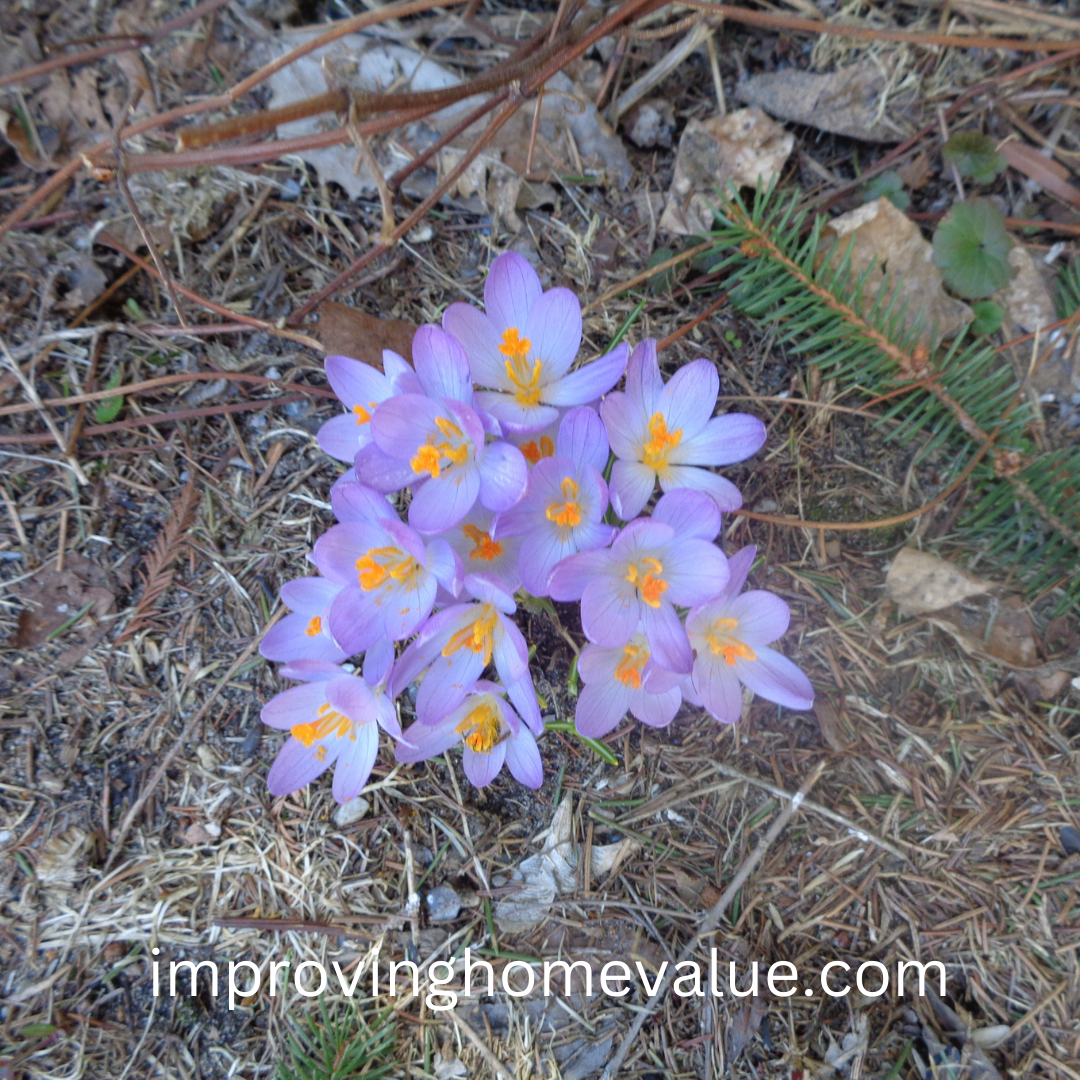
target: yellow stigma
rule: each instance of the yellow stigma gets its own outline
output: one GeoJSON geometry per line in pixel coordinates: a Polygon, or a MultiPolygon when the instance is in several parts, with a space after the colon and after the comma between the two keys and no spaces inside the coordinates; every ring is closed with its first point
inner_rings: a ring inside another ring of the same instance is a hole
{"type": "Polygon", "coordinates": [[[553,440],[547,435],[543,435],[537,440],[531,440],[521,445],[520,450],[531,466],[537,464],[541,459],[554,456],[555,448],[553,440]]]}
{"type": "Polygon", "coordinates": [[[313,616],[309,622],[305,630],[306,636],[311,637],[318,636],[322,630],[322,621],[320,616],[313,616]]]}
{"type": "Polygon", "coordinates": [[[463,648],[467,648],[472,652],[483,655],[485,667],[490,661],[493,647],[493,634],[498,621],[498,614],[495,608],[487,604],[481,606],[481,615],[452,635],[442,651],[443,657],[449,657],[463,648]]]}
{"type": "Polygon", "coordinates": [[[471,524],[461,526],[461,530],[475,545],[469,556],[470,560],[492,561],[502,555],[504,550],[502,544],[491,539],[490,534],[471,524]]]}
{"type": "Polygon", "coordinates": [[[418,448],[417,452],[410,461],[411,469],[418,474],[427,473],[434,479],[439,477],[443,469],[454,464],[461,465],[467,461],[469,454],[468,446],[460,428],[451,421],[443,417],[436,417],[435,423],[445,440],[437,443],[434,434],[429,435],[426,443],[418,448]]]}
{"type": "Polygon", "coordinates": [[[515,397],[518,403],[524,406],[536,406],[540,400],[540,380],[542,369],[542,362],[538,360],[530,367],[527,359],[532,344],[530,339],[521,337],[516,327],[510,327],[504,333],[498,350],[508,358],[505,362],[505,369],[509,380],[515,388],[515,397]]]}
{"type": "Polygon", "coordinates": [[[489,753],[501,740],[501,720],[498,709],[490,695],[486,695],[477,706],[473,708],[455,728],[455,732],[462,735],[464,742],[476,753],[489,753]]]}
{"type": "MultiPolygon", "coordinates": [[[[352,728],[352,720],[333,710],[327,702],[319,708],[316,720],[291,727],[291,734],[300,740],[305,747],[311,747],[316,740],[321,740],[332,734],[339,738],[348,735],[352,728]]],[[[320,761],[325,754],[325,748],[321,747],[320,761]]]]}
{"type": "MultiPolygon", "coordinates": [[[[362,425],[369,422],[371,418],[371,413],[363,405],[357,404],[352,407],[352,411],[356,417],[356,422],[358,426],[362,425]]],[[[369,402],[368,405],[372,410],[376,407],[377,402],[369,402]]]]}
{"type": "Polygon", "coordinates": [[[568,476],[562,481],[561,489],[564,502],[550,504],[546,510],[546,518],[559,526],[565,528],[570,528],[579,524],[581,520],[580,504],[576,501],[578,493],[578,484],[568,476]]]}
{"type": "Polygon", "coordinates": [[[623,654],[615,669],[615,676],[623,685],[635,690],[640,689],[642,684],[642,671],[650,656],[650,652],[646,644],[632,641],[623,646],[623,654]]]}
{"type": "Polygon", "coordinates": [[[705,639],[712,653],[723,658],[729,666],[734,666],[737,659],[756,660],[756,653],[747,644],[732,635],[738,626],[738,620],[731,618],[718,619],[706,634],[705,639]]]}
{"type": "Polygon", "coordinates": [[[659,560],[651,557],[645,557],[635,564],[630,565],[625,576],[626,581],[636,586],[643,602],[654,608],[660,608],[661,599],[668,586],[661,576],[663,567],[659,560]]]}
{"type": "Polygon", "coordinates": [[[419,570],[419,565],[414,558],[395,547],[372,548],[356,561],[359,583],[364,591],[370,591],[383,585],[388,579],[401,583],[406,583],[412,579],[419,570]]]}
{"type": "Polygon", "coordinates": [[[665,419],[661,413],[657,412],[653,414],[649,422],[649,431],[651,438],[643,444],[642,453],[642,459],[643,463],[653,469],[659,471],[667,468],[669,452],[681,442],[682,430],[678,429],[672,432],[668,432],[665,419]]]}

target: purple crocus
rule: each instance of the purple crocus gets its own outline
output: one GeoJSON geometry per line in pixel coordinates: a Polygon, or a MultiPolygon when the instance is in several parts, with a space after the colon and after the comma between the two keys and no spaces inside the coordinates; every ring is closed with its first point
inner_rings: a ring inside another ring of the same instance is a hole
{"type": "Polygon", "coordinates": [[[500,536],[498,540],[492,538],[494,515],[480,506],[475,506],[462,520],[442,535],[461,559],[465,573],[483,575],[494,581],[505,593],[512,595],[520,587],[519,554],[522,544],[521,538],[500,536]]]}
{"type": "Polygon", "coordinates": [[[719,466],[741,461],[755,453],[765,441],[767,431],[757,417],[735,413],[713,418],[720,382],[713,363],[701,358],[680,368],[665,386],[660,376],[655,340],[648,339],[636,347],[627,366],[626,391],[609,394],[600,407],[616,460],[611,473],[610,490],[612,506],[623,520],[636,518],[651,497],[658,479],[665,493],[682,487],[709,493],[723,512],[740,508],[742,500],[738,489],[729,481],[699,466],[719,466]]]}
{"type": "Polygon", "coordinates": [[[466,515],[478,499],[486,509],[497,512],[517,504],[527,486],[528,468],[519,449],[499,440],[485,445],[485,433],[481,417],[469,406],[451,397],[440,401],[418,394],[401,394],[381,404],[371,421],[373,443],[356,454],[356,473],[363,482],[385,494],[412,485],[413,496],[409,508],[409,523],[420,532],[436,534],[452,527],[466,515]]]}
{"type": "Polygon", "coordinates": [[[305,577],[285,583],[281,589],[281,600],[293,612],[268,629],[260,645],[260,652],[267,660],[283,662],[311,659],[337,664],[346,659],[349,654],[332,637],[329,627],[329,614],[333,601],[342,589],[342,585],[319,577],[305,577]]]}
{"type": "Polygon", "coordinates": [[[357,796],[367,782],[378,752],[378,727],[385,729],[395,740],[403,737],[394,704],[385,692],[383,680],[389,671],[377,672],[384,678],[375,683],[345,672],[335,664],[308,659],[287,665],[280,670],[283,677],[300,680],[305,684],[280,692],[264,706],[260,719],[269,726],[290,731],[290,736],[279,752],[266,780],[272,796],[285,796],[305,786],[334,765],[333,797],[341,804],[357,796]]]}
{"type": "Polygon", "coordinates": [[[679,490],[661,497],[651,519],[638,519],[628,524],[618,535],[609,549],[576,554],[557,564],[549,581],[550,596],[557,601],[581,600],[582,628],[591,642],[612,649],[626,644],[641,624],[652,656],[664,669],[681,674],[689,674],[693,660],[690,643],[673,605],[689,607],[718,596],[729,583],[727,559],[711,541],[719,531],[720,514],[713,499],[697,491],[679,490]]]}
{"type": "Polygon", "coordinates": [[[327,356],[324,361],[325,371],[335,393],[349,411],[343,415],[335,417],[323,424],[317,436],[320,447],[333,458],[352,464],[358,450],[371,442],[370,419],[378,405],[395,394],[408,391],[421,392],[421,386],[416,373],[404,358],[390,350],[383,350],[383,372],[372,366],[348,357],[336,355],[327,356]]]}
{"type": "Polygon", "coordinates": [[[505,537],[521,537],[520,573],[524,586],[534,596],[548,596],[548,580],[556,564],[579,551],[589,551],[607,546],[617,530],[601,522],[608,503],[607,487],[600,473],[608,459],[608,442],[600,416],[589,408],[576,408],[567,413],[560,424],[556,445],[557,455],[540,460],[531,471],[524,501],[496,518],[494,535],[500,542],[505,537]]]}
{"type": "Polygon", "coordinates": [[[462,564],[445,540],[437,537],[425,543],[417,533],[393,517],[376,521],[351,520],[334,526],[315,543],[314,560],[322,575],[329,581],[343,587],[332,602],[329,614],[330,633],[349,656],[366,650],[381,639],[402,640],[412,634],[432,611],[438,584],[455,594],[461,590],[462,564]]]}
{"type": "Polygon", "coordinates": [[[664,727],[672,721],[681,704],[682,696],[679,686],[682,676],[663,669],[654,662],[644,633],[639,631],[625,644],[616,648],[605,648],[592,644],[586,646],[578,658],[578,671],[585,685],[579,696],[575,714],[575,728],[584,737],[601,738],[616,727],[628,711],[642,722],[654,727],[664,727]]]}
{"type": "Polygon", "coordinates": [[[768,700],[793,709],[806,710],[813,704],[814,691],[805,674],[792,662],[767,645],[786,633],[790,618],[789,608],[779,597],[762,590],[753,590],[740,594],[754,560],[756,548],[752,546],[741,550],[729,560],[731,579],[720,596],[689,611],[686,626],[695,655],[691,680],[683,681],[687,699],[701,705],[719,721],[732,724],[741,718],[743,704],[740,683],[768,700]]]}
{"type": "Polygon", "coordinates": [[[469,574],[464,581],[466,591],[477,598],[477,602],[457,604],[439,611],[428,620],[395,665],[389,691],[395,697],[423,673],[416,700],[417,717],[424,723],[436,723],[459,706],[489,664],[494,662],[499,677],[518,713],[536,734],[543,730],[539,707],[528,666],[528,647],[519,629],[509,617],[516,609],[513,599],[485,577],[469,574]]]}
{"type": "Polygon", "coordinates": [[[514,777],[527,788],[538,789],[543,781],[543,767],[534,735],[502,697],[503,687],[480,679],[463,702],[441,720],[433,724],[418,722],[410,726],[407,733],[409,744],[399,743],[396,749],[397,760],[404,763],[416,763],[444,753],[459,742],[463,743],[463,768],[467,778],[477,789],[486,786],[497,776],[505,763],[514,777]]]}
{"type": "Polygon", "coordinates": [[[582,320],[580,304],[574,293],[564,287],[543,291],[538,275],[523,256],[510,251],[499,256],[491,266],[485,286],[486,314],[464,303],[451,304],[443,315],[443,327],[464,346],[476,384],[491,388],[476,395],[478,405],[494,417],[506,432],[538,432],[558,419],[557,407],[584,405],[600,398],[614,386],[626,368],[627,346],[621,345],[605,356],[568,375],[581,343],[582,320]]]}

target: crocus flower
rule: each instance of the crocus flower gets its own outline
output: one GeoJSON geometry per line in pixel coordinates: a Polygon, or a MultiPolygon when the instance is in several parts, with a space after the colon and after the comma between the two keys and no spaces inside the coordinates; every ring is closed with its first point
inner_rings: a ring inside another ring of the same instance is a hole
{"type": "Polygon", "coordinates": [[[537,274],[523,256],[509,251],[493,261],[485,286],[486,314],[464,303],[451,304],[443,315],[443,327],[464,346],[476,384],[491,388],[476,395],[478,405],[496,418],[506,432],[538,432],[558,419],[557,406],[585,405],[605,395],[623,374],[628,348],[621,344],[609,354],[567,375],[580,347],[582,326],[580,302],[570,289],[556,288],[544,292],[537,274]]]}
{"type": "Polygon", "coordinates": [[[402,735],[395,708],[382,683],[373,685],[331,663],[308,660],[284,666],[280,673],[287,678],[302,680],[304,684],[279,693],[264,706],[260,719],[269,726],[290,731],[290,737],[281,748],[268,776],[268,787],[273,796],[287,795],[306,785],[334,765],[333,797],[340,804],[356,797],[367,781],[377,755],[379,726],[398,740],[402,735]]]}
{"type": "Polygon", "coordinates": [[[440,402],[418,394],[403,394],[387,400],[377,409],[372,421],[373,444],[357,453],[355,467],[360,480],[384,494],[411,485],[413,494],[408,513],[410,524],[422,533],[440,533],[461,521],[477,501],[495,513],[519,502],[528,481],[528,469],[519,449],[499,440],[485,445],[485,433],[480,416],[469,406],[449,397],[440,402]]]}
{"type": "Polygon", "coordinates": [[[518,713],[536,734],[544,729],[528,665],[528,647],[519,629],[509,617],[515,610],[514,600],[487,578],[477,575],[467,575],[464,583],[466,591],[477,598],[477,602],[457,604],[439,611],[427,621],[396,663],[389,690],[394,698],[423,673],[416,700],[417,717],[424,723],[436,723],[459,706],[489,664],[494,662],[499,677],[518,713]]]}
{"type": "Polygon", "coordinates": [[[728,511],[741,507],[741,494],[731,482],[699,466],[719,466],[741,461],[755,453],[765,441],[766,433],[761,420],[746,414],[730,414],[713,418],[720,383],[714,365],[702,358],[680,368],[666,386],[661,379],[654,340],[648,339],[636,347],[627,366],[626,391],[609,394],[600,407],[616,460],[611,473],[610,494],[615,512],[626,521],[638,515],[652,496],[657,479],[665,493],[682,487],[703,491],[713,497],[721,510],[728,511]]]}
{"type": "Polygon", "coordinates": [[[461,559],[465,573],[483,575],[494,581],[505,593],[512,595],[521,586],[521,576],[519,568],[520,537],[499,537],[498,541],[492,538],[493,514],[476,505],[461,521],[442,535],[461,559]]]}
{"type": "Polygon", "coordinates": [[[403,357],[390,350],[383,350],[383,371],[355,359],[337,355],[327,356],[324,362],[326,374],[335,393],[349,411],[343,415],[335,417],[323,424],[317,436],[320,447],[333,458],[352,464],[358,450],[371,442],[370,419],[378,405],[397,393],[408,391],[421,392],[421,386],[414,370],[403,357]]]}
{"type": "Polygon", "coordinates": [[[349,654],[332,637],[329,627],[329,614],[333,601],[342,589],[342,585],[320,577],[305,577],[284,583],[281,590],[281,600],[292,612],[270,628],[260,644],[260,653],[269,660],[285,662],[309,659],[338,663],[346,659],[349,654]]]}
{"type": "Polygon", "coordinates": [[[534,736],[501,695],[502,687],[482,680],[477,682],[464,701],[441,720],[433,724],[418,722],[409,727],[407,734],[410,745],[399,743],[396,749],[397,760],[404,763],[415,763],[444,753],[459,742],[463,743],[463,768],[467,778],[477,789],[486,786],[497,776],[505,763],[514,777],[526,787],[537,790],[543,782],[542,762],[534,736]]]}
{"type": "Polygon", "coordinates": [[[508,433],[507,440],[520,449],[530,468],[534,467],[540,460],[554,456],[556,452],[555,442],[560,421],[557,419],[539,432],[533,432],[526,434],[508,433]]]}
{"type": "Polygon", "coordinates": [[[334,526],[315,543],[314,560],[322,575],[330,582],[344,586],[332,602],[329,615],[330,633],[349,656],[366,650],[383,637],[395,642],[411,635],[430,614],[439,582],[454,595],[461,590],[462,564],[445,540],[436,537],[426,543],[410,528],[394,518],[374,522],[348,521],[334,526]]]}
{"type": "Polygon", "coordinates": [[[600,417],[588,408],[577,408],[567,413],[560,425],[557,441],[557,455],[543,459],[532,469],[524,501],[496,518],[494,535],[500,542],[505,537],[521,537],[520,571],[523,585],[534,596],[548,596],[548,580],[556,563],[580,551],[589,551],[607,546],[616,532],[614,528],[601,522],[607,507],[607,488],[600,471],[608,460],[608,442],[600,417]]]}
{"type": "Polygon", "coordinates": [[[681,674],[690,673],[693,659],[687,635],[673,605],[689,607],[718,596],[727,585],[729,575],[726,557],[709,539],[718,532],[721,517],[713,499],[699,492],[681,489],[661,497],[651,519],[636,519],[620,532],[609,549],[576,554],[557,564],[549,581],[550,596],[557,601],[581,600],[582,629],[592,642],[611,649],[626,644],[641,624],[652,656],[664,669],[681,674]]]}
{"type": "Polygon", "coordinates": [[[642,722],[655,727],[664,727],[672,721],[681,704],[682,696],[679,686],[682,677],[660,667],[653,661],[646,636],[640,630],[625,644],[616,648],[605,648],[592,644],[586,646],[578,660],[578,670],[584,685],[578,699],[575,715],[575,727],[582,736],[600,738],[615,728],[628,711],[642,722]]]}
{"type": "Polygon", "coordinates": [[[721,596],[690,610],[686,624],[695,655],[691,680],[684,681],[684,691],[689,699],[704,706],[716,719],[724,723],[735,723],[742,715],[742,696],[740,683],[766,699],[793,709],[807,710],[814,701],[814,690],[805,675],[793,662],[767,646],[787,632],[790,616],[788,606],[778,597],[761,589],[740,593],[754,560],[756,547],[743,548],[729,560],[731,579],[721,596]]]}

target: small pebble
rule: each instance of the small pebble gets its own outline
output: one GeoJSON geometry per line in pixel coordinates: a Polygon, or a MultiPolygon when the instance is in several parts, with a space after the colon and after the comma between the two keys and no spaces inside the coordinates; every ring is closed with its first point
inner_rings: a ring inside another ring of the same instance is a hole
{"type": "Polygon", "coordinates": [[[434,236],[434,231],[431,225],[425,222],[418,225],[408,233],[407,238],[410,243],[416,244],[429,242],[434,236]]]}
{"type": "Polygon", "coordinates": [[[426,901],[431,922],[440,922],[452,920],[458,916],[462,906],[460,898],[453,888],[443,885],[435,888],[427,894],[426,901]]]}
{"type": "Polygon", "coordinates": [[[771,513],[776,511],[779,507],[777,501],[770,499],[762,499],[755,508],[758,512],[765,513],[771,513]]]}
{"type": "Polygon", "coordinates": [[[1063,849],[1067,855],[1080,853],[1080,832],[1071,826],[1063,826],[1060,831],[1060,838],[1063,849]]]}
{"type": "Polygon", "coordinates": [[[339,806],[334,814],[333,821],[339,827],[345,827],[362,819],[367,813],[370,808],[370,804],[368,800],[362,797],[357,797],[339,806]]]}

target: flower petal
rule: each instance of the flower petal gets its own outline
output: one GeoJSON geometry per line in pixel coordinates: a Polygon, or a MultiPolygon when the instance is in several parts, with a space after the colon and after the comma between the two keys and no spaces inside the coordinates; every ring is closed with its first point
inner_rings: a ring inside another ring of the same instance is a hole
{"type": "Polygon", "coordinates": [[[561,536],[558,530],[552,527],[546,528],[541,527],[527,535],[522,545],[519,561],[522,582],[527,591],[536,597],[546,597],[548,593],[548,582],[555,565],[576,552],[576,546],[570,538],[561,536]]]}
{"type": "Polygon", "coordinates": [[[305,659],[323,660],[338,663],[346,659],[349,654],[334,641],[324,623],[324,632],[310,634],[311,616],[304,614],[290,614],[268,629],[259,646],[260,653],[264,658],[276,662],[295,661],[305,659]]]}
{"type": "Polygon", "coordinates": [[[493,512],[508,510],[519,502],[524,494],[529,478],[528,465],[520,450],[506,442],[493,442],[484,447],[478,462],[480,483],[479,498],[482,505],[493,512]]]}
{"type": "Polygon", "coordinates": [[[643,723],[656,728],[666,727],[671,723],[681,706],[683,696],[677,685],[659,693],[643,692],[633,695],[630,706],[633,715],[643,723]]]}
{"type": "Polygon", "coordinates": [[[426,551],[426,567],[433,574],[437,582],[456,597],[461,591],[463,579],[463,564],[458,554],[443,537],[436,537],[428,543],[426,551]]]}
{"type": "Polygon", "coordinates": [[[641,605],[641,619],[652,657],[660,666],[671,672],[682,674],[691,672],[693,664],[693,655],[684,626],[670,604],[663,604],[658,608],[641,605]]]}
{"type": "Polygon", "coordinates": [[[643,415],[639,404],[627,393],[617,391],[607,395],[600,406],[600,412],[610,444],[610,448],[617,458],[633,461],[639,461],[641,456],[641,445],[649,438],[648,429],[648,417],[643,415]]]}
{"type": "Polygon", "coordinates": [[[654,470],[636,461],[628,460],[616,460],[613,464],[609,486],[609,496],[612,507],[619,518],[628,521],[638,516],[652,495],[656,482],[656,474],[654,470]]]}
{"type": "Polygon", "coordinates": [[[363,662],[363,677],[370,687],[375,687],[388,681],[391,675],[395,657],[395,645],[386,637],[380,639],[367,649],[363,662]]]}
{"type": "MultiPolygon", "coordinates": [[[[376,446],[390,457],[402,460],[410,459],[425,440],[429,432],[438,434],[437,420],[444,417],[444,410],[440,403],[423,395],[403,394],[389,399],[379,406],[372,417],[371,424],[372,433],[376,446]]],[[[360,476],[361,482],[368,482],[364,477],[360,476]]]]}
{"type": "Polygon", "coordinates": [[[755,649],[773,642],[786,633],[790,620],[790,609],[782,599],[764,590],[751,590],[732,598],[725,606],[725,617],[737,619],[738,625],[734,635],[755,649]]]}
{"type": "Polygon", "coordinates": [[[756,545],[751,545],[741,549],[728,559],[730,576],[728,585],[725,591],[725,596],[730,598],[736,596],[742,591],[756,556],[757,550],[756,545]]]}
{"type": "Polygon", "coordinates": [[[533,790],[539,789],[543,782],[543,766],[537,743],[531,731],[523,729],[516,736],[512,736],[505,744],[505,760],[510,772],[518,782],[533,790]]]}
{"type": "Polygon", "coordinates": [[[444,753],[460,742],[460,736],[454,729],[460,717],[451,715],[438,724],[414,723],[405,731],[403,741],[396,744],[395,756],[398,761],[404,763],[414,763],[426,760],[444,753]]]}
{"type": "Polygon", "coordinates": [[[556,455],[574,462],[579,468],[587,463],[601,473],[606,469],[609,453],[609,444],[604,424],[595,410],[585,407],[569,409],[560,422],[556,442],[556,455]]]}
{"type": "Polygon", "coordinates": [[[648,420],[658,409],[658,403],[664,388],[663,382],[659,369],[655,339],[644,339],[633,351],[628,362],[626,377],[626,392],[636,410],[642,425],[647,425],[648,420]]]}
{"type": "Polygon", "coordinates": [[[682,441],[668,454],[671,464],[721,466],[742,461],[750,457],[759,450],[766,440],[766,429],[761,420],[748,414],[732,413],[710,419],[700,432],[682,441]]]}
{"type": "MultiPolygon", "coordinates": [[[[581,303],[571,290],[559,287],[547,291],[533,304],[521,330],[522,336],[532,342],[528,359],[530,363],[541,362],[540,387],[547,387],[561,379],[569,369],[577,355],[582,335],[581,303]]],[[[582,404],[593,398],[587,398],[570,404],[582,404]]],[[[545,390],[543,397],[548,402],[548,394],[545,390]]]]}
{"type": "Polygon", "coordinates": [[[612,573],[612,564],[608,551],[604,549],[587,552],[580,552],[560,562],[555,568],[548,582],[551,599],[561,602],[580,600],[586,587],[599,577],[610,577],[612,573]]]}
{"type": "Polygon", "coordinates": [[[431,479],[414,491],[408,514],[409,524],[421,533],[436,534],[452,527],[466,515],[475,503],[481,487],[480,474],[474,463],[454,465],[437,478],[431,479]]]}
{"type": "Polygon", "coordinates": [[[489,271],[484,291],[487,314],[494,324],[499,335],[508,327],[515,327],[522,331],[531,309],[541,298],[543,291],[538,275],[526,258],[517,252],[510,251],[504,253],[495,259],[489,271]]]}
{"type": "Polygon", "coordinates": [[[416,713],[419,719],[427,723],[435,722],[457,707],[464,699],[484,669],[484,656],[465,647],[449,657],[437,655],[420,684],[416,702],[416,713]]]}
{"type": "Polygon", "coordinates": [[[382,494],[387,494],[398,491],[416,480],[416,474],[411,468],[407,458],[402,459],[389,456],[373,442],[359,450],[354,460],[354,466],[357,479],[367,486],[382,494]]]}
{"type": "Polygon", "coordinates": [[[601,738],[617,727],[629,710],[630,692],[615,679],[610,679],[587,684],[581,690],[575,711],[575,727],[578,733],[589,738],[601,738]]]}
{"type": "Polygon", "coordinates": [[[336,460],[351,464],[358,450],[370,440],[370,432],[368,423],[360,425],[352,414],[344,414],[331,418],[322,425],[317,434],[317,441],[321,449],[336,460]]]}
{"type": "Polygon", "coordinates": [[[355,359],[339,355],[330,355],[325,358],[324,366],[327,377],[335,393],[349,411],[356,405],[361,405],[370,411],[374,405],[384,400],[389,396],[391,389],[385,374],[374,367],[355,359]]]}
{"type": "Polygon", "coordinates": [[[642,605],[636,596],[619,588],[615,580],[609,577],[591,580],[584,590],[581,599],[581,613],[582,627],[589,640],[606,647],[615,647],[624,644],[634,633],[641,618],[642,605]]]}
{"type": "MultiPolygon", "coordinates": [[[[318,716],[318,710],[326,704],[326,679],[283,690],[264,705],[260,715],[261,722],[276,729],[288,730],[297,725],[311,722],[318,716]]],[[[335,676],[340,674],[340,669],[335,669],[335,676]]]]}
{"type": "Polygon", "coordinates": [[[705,708],[714,718],[723,723],[735,723],[742,717],[742,695],[739,680],[733,669],[722,660],[707,653],[699,653],[693,668],[693,685],[705,708]]]}
{"type": "Polygon", "coordinates": [[[462,766],[466,777],[475,788],[483,788],[493,781],[500,772],[505,761],[506,753],[506,743],[499,743],[486,753],[479,753],[464,745],[462,766]]]}
{"type": "Polygon", "coordinates": [[[500,390],[510,390],[512,386],[505,372],[505,358],[499,351],[500,333],[488,316],[468,304],[457,302],[449,306],[444,313],[442,321],[443,329],[459,342],[468,358],[473,378],[477,385],[500,390]]]}
{"type": "Polygon", "coordinates": [[[542,399],[550,405],[567,406],[583,405],[595,401],[612,389],[622,376],[626,366],[627,346],[623,343],[610,353],[587,364],[546,387],[542,399]]]}
{"type": "Polygon", "coordinates": [[[345,803],[356,797],[368,781],[377,756],[379,742],[377,725],[373,722],[354,725],[351,734],[338,741],[343,744],[335,765],[332,793],[336,802],[345,803]]]}
{"type": "Polygon", "coordinates": [[[386,520],[398,520],[397,515],[393,507],[384,495],[358,482],[354,482],[331,488],[331,504],[335,515],[339,522],[358,521],[373,523],[386,520]]]}
{"type": "Polygon", "coordinates": [[[711,496],[721,511],[728,512],[738,509],[742,504],[742,495],[738,488],[725,478],[698,467],[672,465],[667,468],[660,477],[661,486],[665,492],[683,488],[701,491],[711,496]]]}
{"type": "Polygon", "coordinates": [[[664,415],[669,431],[680,430],[684,438],[689,439],[703,429],[714,411],[719,390],[719,377],[713,363],[704,359],[699,359],[679,368],[666,386],[655,407],[664,415]]]}
{"type": "Polygon", "coordinates": [[[472,379],[469,361],[461,344],[442,328],[431,325],[423,325],[416,331],[412,346],[415,368],[426,395],[438,399],[454,399],[467,403],[471,402],[473,394],[472,379]]]}
{"type": "Polygon", "coordinates": [[[267,788],[275,798],[293,793],[316,779],[329,768],[340,752],[340,746],[326,745],[325,757],[319,757],[324,744],[317,743],[307,746],[299,739],[291,736],[281,748],[267,776],[267,788]]]}
{"type": "Polygon", "coordinates": [[[769,700],[792,709],[805,710],[812,706],[814,699],[813,687],[804,673],[791,661],[775,650],[762,645],[757,650],[757,659],[753,661],[737,660],[733,670],[739,679],[756,694],[769,700]]]}
{"type": "Polygon", "coordinates": [[[503,430],[509,434],[516,435],[535,434],[558,420],[560,412],[552,406],[540,404],[529,406],[520,404],[511,393],[481,391],[476,394],[476,404],[496,419],[503,430]]]}
{"type": "Polygon", "coordinates": [[[715,539],[721,529],[721,514],[714,500],[701,492],[683,488],[663,495],[657,502],[651,516],[653,521],[660,521],[671,526],[680,539],[700,539],[711,541],[715,539]]]}
{"type": "Polygon", "coordinates": [[[668,548],[663,560],[663,573],[669,587],[664,597],[673,604],[685,607],[692,607],[719,596],[724,592],[729,580],[729,571],[726,558],[715,544],[701,539],[688,539],[672,545],[668,548]]]}

